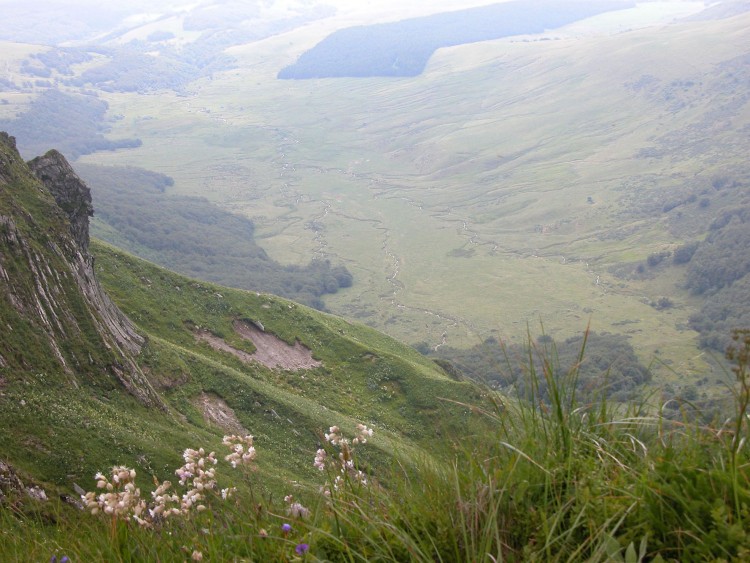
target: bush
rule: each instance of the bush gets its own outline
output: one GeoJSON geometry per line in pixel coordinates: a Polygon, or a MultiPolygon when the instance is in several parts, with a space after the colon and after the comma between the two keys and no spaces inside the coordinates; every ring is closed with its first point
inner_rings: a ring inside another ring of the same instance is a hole
{"type": "Polygon", "coordinates": [[[655,267],[663,262],[665,258],[669,257],[672,253],[669,251],[663,251],[650,254],[647,259],[647,263],[649,267],[655,267]]]}
{"type": "Polygon", "coordinates": [[[679,247],[674,251],[673,258],[673,263],[677,265],[689,263],[692,258],[695,252],[700,244],[697,240],[693,242],[687,243],[679,247]]]}
{"type": "Polygon", "coordinates": [[[658,310],[663,310],[668,309],[674,307],[674,302],[670,298],[666,297],[661,297],[655,301],[650,304],[658,310]]]}

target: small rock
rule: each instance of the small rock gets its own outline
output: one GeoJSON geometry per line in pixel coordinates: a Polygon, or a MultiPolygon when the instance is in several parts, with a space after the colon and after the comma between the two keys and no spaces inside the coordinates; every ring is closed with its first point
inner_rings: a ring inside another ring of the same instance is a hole
{"type": "Polygon", "coordinates": [[[41,501],[47,501],[48,499],[45,491],[39,487],[31,487],[26,489],[26,493],[30,498],[41,501]]]}

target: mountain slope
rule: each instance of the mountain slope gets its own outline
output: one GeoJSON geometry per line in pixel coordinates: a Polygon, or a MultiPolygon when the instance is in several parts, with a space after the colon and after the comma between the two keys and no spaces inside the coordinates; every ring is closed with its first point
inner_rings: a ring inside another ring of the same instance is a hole
{"type": "Polygon", "coordinates": [[[324,430],[333,423],[347,428],[362,420],[379,431],[366,460],[373,472],[393,458],[439,460],[451,451],[451,444],[434,441],[444,431],[453,437],[483,430],[465,408],[441,397],[472,404],[482,400],[474,386],[448,378],[440,368],[414,351],[374,331],[270,295],[231,290],[190,280],[97,242],[92,245],[96,260],[89,254],[87,220],[91,210],[87,190],[59,153],[52,152],[25,165],[15,149],[12,138],[3,134],[0,149],[1,222],[0,271],[3,280],[0,318],[7,329],[0,343],[0,436],[5,460],[36,477],[68,487],[77,482],[86,483],[94,472],[116,463],[134,464],[164,479],[177,464],[182,448],[199,445],[217,446],[224,432],[252,432],[255,436],[266,486],[277,488],[293,480],[304,483],[316,477],[311,462],[324,430]]]}
{"type": "Polygon", "coordinates": [[[4,251],[0,263],[0,271],[4,281],[2,321],[8,329],[3,341],[2,363],[16,374],[18,370],[41,371],[47,369],[62,372],[75,387],[82,377],[97,381],[117,380],[145,405],[154,406],[161,403],[132,358],[140,351],[143,341],[127,318],[114,306],[93,276],[93,262],[88,250],[88,217],[91,212],[91,198],[88,190],[59,153],[52,151],[23,167],[16,152],[13,138],[4,134],[0,139],[2,146],[3,184],[1,218],[4,251]]]}

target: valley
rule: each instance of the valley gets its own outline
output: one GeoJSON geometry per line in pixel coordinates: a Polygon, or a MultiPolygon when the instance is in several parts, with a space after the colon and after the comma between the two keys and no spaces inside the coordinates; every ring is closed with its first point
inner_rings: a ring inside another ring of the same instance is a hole
{"type": "Polygon", "coordinates": [[[214,0],[105,6],[90,0],[40,0],[32,6],[0,0],[5,9],[0,56],[0,559],[12,561],[641,561],[740,560],[748,551],[750,390],[750,167],[746,159],[750,126],[750,4],[746,1],[506,0],[491,8],[481,1],[214,0]],[[347,70],[314,53],[319,45],[344,34],[361,57],[347,70]],[[514,12],[511,33],[591,16],[534,34],[500,34],[494,15],[514,12]],[[291,71],[319,77],[321,68],[340,78],[290,78],[291,71]]]}
{"type": "MultiPolygon", "coordinates": [[[[108,105],[108,139],[138,139],[142,146],[80,156],[81,164],[138,166],[173,178],[168,194],[200,197],[253,221],[255,238],[273,261],[302,268],[314,257],[347,267],[354,285],[321,298],[328,311],[364,322],[412,345],[470,347],[490,337],[516,343],[542,331],[560,340],[580,334],[590,322],[594,330],[625,335],[662,381],[697,378],[715,371],[689,326],[700,300],[682,288],[686,267],[664,268],[647,276],[629,274],[654,253],[667,252],[702,237],[717,208],[690,203],[665,213],[672,202],[704,192],[718,175],[748,176],[743,157],[746,100],[738,93],[747,71],[742,60],[746,42],[747,15],[701,19],[702,2],[645,2],[542,33],[439,49],[419,77],[276,80],[276,73],[334,29],[364,21],[365,13],[352,7],[226,50],[233,63],[174,91],[98,91],[108,105]],[[667,295],[676,306],[662,311],[651,305],[667,295]],[[704,130],[711,130],[712,143],[703,142],[704,130]]],[[[163,25],[155,21],[109,40],[112,46],[145,39],[163,25]]],[[[7,112],[22,109],[25,97],[9,94],[7,112]]],[[[181,40],[179,17],[164,27],[181,40]]],[[[108,227],[95,222],[94,233],[107,238],[108,227]]]]}
{"type": "MultiPolygon", "coordinates": [[[[145,142],[141,149],[83,157],[84,162],[137,165],[175,178],[174,192],[203,196],[256,222],[258,240],[271,256],[285,263],[302,264],[315,255],[345,264],[354,275],[354,287],[325,298],[330,311],[363,321],[406,342],[470,346],[490,336],[519,341],[542,322],[547,332],[561,339],[581,332],[590,319],[595,330],[627,334],[645,361],[669,380],[673,372],[699,375],[709,370],[687,325],[695,300],[679,289],[680,269],[667,272],[668,280],[622,280],[610,274],[612,265],[642,261],[651,253],[674,248],[684,240],[667,229],[660,209],[666,192],[703,178],[706,185],[728,165],[741,166],[742,158],[718,147],[696,146],[679,161],[638,156],[658,143],[668,143],[667,132],[693,128],[722,110],[713,103],[728,92],[713,91],[718,67],[744,48],[746,17],[732,21],[681,23],[659,31],[680,54],[677,65],[670,51],[656,48],[653,28],[612,35],[578,36],[575,31],[550,41],[503,40],[439,50],[422,76],[411,79],[325,79],[306,81],[276,81],[273,75],[288,51],[309,43],[307,28],[230,50],[239,67],[195,84],[188,99],[164,92],[144,97],[119,94],[107,96],[113,114],[127,116],[112,125],[116,137],[136,136],[145,142]],[[680,305],[663,313],[648,305],[666,292],[680,305]],[[644,77],[653,77],[646,88],[637,86],[644,77]],[[681,80],[704,86],[680,87],[681,80]],[[719,28],[724,40],[712,41],[719,28]]],[[[741,146],[741,121],[726,131],[726,148],[741,146]]]]}

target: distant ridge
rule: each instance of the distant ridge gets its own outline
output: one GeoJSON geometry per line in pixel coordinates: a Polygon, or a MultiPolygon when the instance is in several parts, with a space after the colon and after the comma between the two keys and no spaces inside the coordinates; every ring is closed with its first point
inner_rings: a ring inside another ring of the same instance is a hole
{"type": "Polygon", "coordinates": [[[302,54],[297,62],[281,70],[278,74],[279,79],[296,79],[338,77],[416,76],[422,73],[430,57],[439,48],[495,39],[520,34],[538,33],[605,12],[634,7],[636,2],[619,0],[595,2],[587,1],[536,0],[531,2],[516,1],[410,19],[391,23],[352,27],[334,32],[310,50],[302,54]]]}

